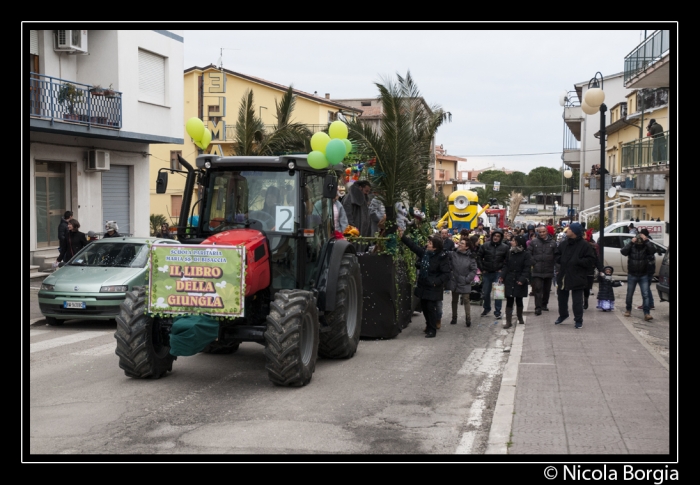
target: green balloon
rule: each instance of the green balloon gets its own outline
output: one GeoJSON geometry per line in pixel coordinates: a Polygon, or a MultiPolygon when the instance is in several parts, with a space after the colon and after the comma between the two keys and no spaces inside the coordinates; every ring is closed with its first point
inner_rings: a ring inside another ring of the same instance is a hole
{"type": "Polygon", "coordinates": [[[307,161],[310,166],[315,169],[323,169],[329,165],[328,161],[325,155],[320,151],[315,150],[308,153],[307,161]]]}
{"type": "Polygon", "coordinates": [[[346,138],[342,140],[343,141],[345,145],[346,151],[346,155],[350,153],[352,149],[352,145],[350,141],[346,138]]]}
{"type": "Polygon", "coordinates": [[[330,164],[334,165],[340,163],[344,158],[346,154],[346,148],[345,144],[342,139],[331,139],[326,146],[326,158],[330,164]]]}

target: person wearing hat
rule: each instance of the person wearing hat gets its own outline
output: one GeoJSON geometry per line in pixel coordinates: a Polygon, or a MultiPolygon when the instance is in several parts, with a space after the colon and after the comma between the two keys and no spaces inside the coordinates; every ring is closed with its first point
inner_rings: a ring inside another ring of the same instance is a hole
{"type": "Polygon", "coordinates": [[[68,223],[73,215],[73,211],[65,211],[64,215],[59,223],[58,228],[59,251],[59,255],[63,249],[66,242],[66,236],[68,229],[68,223]]]}
{"type": "MultiPolygon", "coordinates": [[[[346,214],[348,219],[348,224],[358,229],[361,237],[371,237],[371,221],[369,211],[371,184],[366,180],[360,180],[353,183],[349,188],[342,202],[346,214]]],[[[360,248],[366,246],[361,244],[360,248]]]]}
{"type": "Polygon", "coordinates": [[[117,221],[107,221],[105,224],[105,233],[102,238],[118,237],[122,237],[121,236],[117,231],[118,231],[118,226],[116,222],[117,221]]]}
{"type": "Polygon", "coordinates": [[[632,302],[635,289],[639,284],[643,299],[643,306],[644,320],[647,321],[654,319],[650,314],[651,301],[649,301],[650,287],[650,280],[648,275],[650,258],[655,258],[656,249],[648,237],[643,234],[638,234],[629,241],[620,251],[622,255],[627,257],[627,284],[626,309],[624,316],[631,317],[632,302]]]}
{"type": "Polygon", "coordinates": [[[582,328],[583,316],[584,291],[587,286],[589,270],[596,264],[596,256],[592,248],[584,239],[584,230],[580,223],[575,222],[566,227],[565,238],[557,247],[555,254],[555,262],[558,266],[556,276],[557,286],[558,308],[559,316],[554,324],[560,324],[569,317],[568,300],[571,293],[574,321],[576,330],[582,328]]]}
{"type": "Polygon", "coordinates": [[[665,139],[663,135],[663,127],[657,123],[655,119],[650,119],[647,129],[648,131],[647,136],[651,136],[653,138],[652,155],[652,161],[658,163],[666,160],[666,152],[665,139]]]}

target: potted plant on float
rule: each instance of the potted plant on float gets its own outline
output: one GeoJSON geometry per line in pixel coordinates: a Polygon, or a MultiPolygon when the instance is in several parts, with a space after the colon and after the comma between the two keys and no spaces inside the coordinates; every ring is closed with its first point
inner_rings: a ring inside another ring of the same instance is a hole
{"type": "Polygon", "coordinates": [[[74,113],[75,104],[79,102],[83,96],[83,92],[74,85],[70,83],[65,83],[60,88],[58,93],[57,102],[61,105],[67,104],[68,109],[68,113],[64,113],[64,118],[71,120],[78,120],[79,116],[74,113]]]}

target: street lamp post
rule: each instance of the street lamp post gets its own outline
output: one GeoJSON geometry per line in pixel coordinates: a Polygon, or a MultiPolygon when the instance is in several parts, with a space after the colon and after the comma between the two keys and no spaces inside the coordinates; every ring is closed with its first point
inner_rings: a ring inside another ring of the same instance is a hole
{"type": "Polygon", "coordinates": [[[592,115],[599,111],[600,115],[600,168],[599,172],[601,177],[600,189],[599,224],[599,256],[602,268],[605,265],[604,260],[604,246],[602,243],[602,236],[604,235],[605,213],[605,176],[607,172],[605,168],[605,150],[606,138],[605,115],[607,107],[604,103],[605,95],[603,88],[603,77],[600,72],[596,72],[595,76],[589,81],[587,90],[581,103],[582,111],[588,115],[592,115]]]}
{"type": "MultiPolygon", "coordinates": [[[[571,224],[572,220],[573,199],[573,195],[574,191],[572,180],[571,185],[571,201],[568,209],[569,221],[569,225],[571,224]]],[[[568,180],[572,178],[573,174],[572,170],[567,168],[564,172],[564,177],[568,180]]]]}

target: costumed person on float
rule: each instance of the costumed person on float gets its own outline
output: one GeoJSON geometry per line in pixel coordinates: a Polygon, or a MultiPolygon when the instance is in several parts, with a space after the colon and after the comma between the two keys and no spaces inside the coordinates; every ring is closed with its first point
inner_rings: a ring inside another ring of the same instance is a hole
{"type": "Polygon", "coordinates": [[[491,204],[487,204],[481,209],[478,201],[478,197],[475,192],[466,190],[459,190],[450,194],[448,198],[448,212],[438,221],[437,228],[457,229],[459,232],[463,229],[471,230],[476,228],[479,221],[479,217],[489,208],[491,204]]]}

